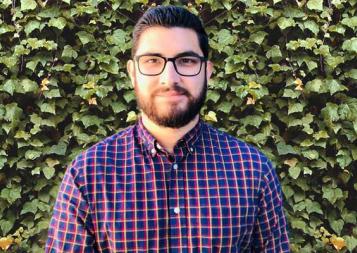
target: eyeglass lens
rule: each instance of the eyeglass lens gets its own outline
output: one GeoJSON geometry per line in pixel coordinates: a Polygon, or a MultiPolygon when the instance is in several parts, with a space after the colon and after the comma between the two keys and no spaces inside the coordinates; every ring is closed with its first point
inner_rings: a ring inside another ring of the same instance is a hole
{"type": "MultiPolygon", "coordinates": [[[[147,75],[157,75],[163,72],[166,64],[166,59],[159,56],[143,55],[138,58],[139,69],[142,74],[147,75]]],[[[184,75],[191,76],[196,75],[200,72],[202,61],[199,57],[191,56],[184,56],[180,57],[174,58],[174,65],[176,70],[180,75],[184,75]]]]}

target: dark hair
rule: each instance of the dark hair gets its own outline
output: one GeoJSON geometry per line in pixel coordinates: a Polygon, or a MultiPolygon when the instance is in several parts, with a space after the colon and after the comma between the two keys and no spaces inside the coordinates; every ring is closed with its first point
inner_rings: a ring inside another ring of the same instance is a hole
{"type": "Polygon", "coordinates": [[[133,46],[131,52],[133,58],[135,55],[140,37],[143,32],[147,29],[154,26],[161,26],[169,28],[172,27],[179,27],[193,29],[197,34],[200,47],[205,57],[207,58],[209,49],[208,44],[208,39],[207,35],[199,18],[195,15],[186,9],[181,7],[171,6],[159,6],[157,7],[151,8],[145,12],[143,16],[139,19],[134,28],[133,35],[133,46]]]}

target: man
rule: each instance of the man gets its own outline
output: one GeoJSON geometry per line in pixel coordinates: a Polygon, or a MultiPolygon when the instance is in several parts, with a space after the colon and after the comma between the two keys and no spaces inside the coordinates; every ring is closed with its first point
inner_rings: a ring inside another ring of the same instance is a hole
{"type": "Polygon", "coordinates": [[[256,149],[202,122],[198,116],[205,99],[208,81],[212,72],[212,64],[208,59],[208,41],[207,36],[198,17],[179,7],[166,6],[149,9],[134,27],[132,57],[127,66],[141,112],[141,117],[136,124],[100,142],[77,157],[65,174],[54,209],[45,252],[289,252],[289,247],[280,186],[275,172],[267,158],[256,149]]]}

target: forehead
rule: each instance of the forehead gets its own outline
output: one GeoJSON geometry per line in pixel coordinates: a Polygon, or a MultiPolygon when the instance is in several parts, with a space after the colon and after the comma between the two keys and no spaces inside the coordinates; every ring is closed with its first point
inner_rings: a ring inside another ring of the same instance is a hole
{"type": "Polygon", "coordinates": [[[168,57],[172,57],[182,52],[191,51],[195,52],[200,55],[204,55],[199,45],[199,41],[196,32],[192,29],[187,28],[175,27],[168,28],[160,26],[155,26],[146,29],[140,36],[137,47],[136,55],[151,53],[158,53],[164,56],[168,57]]]}

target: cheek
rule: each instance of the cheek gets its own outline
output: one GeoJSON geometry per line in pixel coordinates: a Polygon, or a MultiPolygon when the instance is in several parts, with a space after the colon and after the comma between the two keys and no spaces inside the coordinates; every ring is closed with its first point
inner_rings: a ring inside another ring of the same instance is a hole
{"type": "Polygon", "coordinates": [[[194,96],[197,97],[200,93],[203,88],[204,84],[204,77],[200,77],[199,79],[198,77],[193,79],[188,82],[187,83],[186,89],[194,96]]]}

